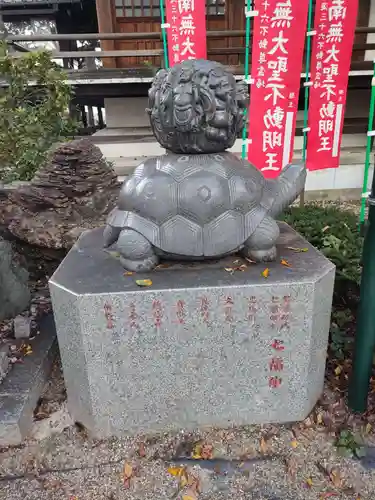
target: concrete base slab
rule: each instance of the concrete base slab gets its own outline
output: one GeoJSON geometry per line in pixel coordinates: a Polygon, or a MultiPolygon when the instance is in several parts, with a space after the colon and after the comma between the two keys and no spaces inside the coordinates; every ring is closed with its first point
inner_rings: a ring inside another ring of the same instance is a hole
{"type": "Polygon", "coordinates": [[[56,332],[53,316],[49,315],[42,320],[40,327],[40,334],[33,340],[28,340],[27,343],[31,345],[33,353],[25,357],[22,364],[15,364],[0,385],[0,447],[20,444],[29,434],[33,423],[33,412],[49,375],[57,351],[56,332]]]}
{"type": "Polygon", "coordinates": [[[75,421],[79,421],[96,436],[100,437],[129,432],[148,432],[273,422],[287,422],[305,419],[321,394],[323,386],[334,277],[334,265],[286,224],[281,224],[281,235],[277,253],[291,263],[290,269],[281,265],[279,261],[269,264],[269,278],[262,276],[265,265],[249,265],[244,271],[229,272],[224,268],[233,268],[236,255],[217,261],[185,264],[175,263],[146,274],[126,276],[118,260],[102,249],[102,228],[83,234],[50,280],[50,286],[70,411],[75,421]],[[152,279],[152,287],[138,288],[136,279],[152,279]],[[292,248],[308,248],[307,252],[296,253],[292,248]]]}

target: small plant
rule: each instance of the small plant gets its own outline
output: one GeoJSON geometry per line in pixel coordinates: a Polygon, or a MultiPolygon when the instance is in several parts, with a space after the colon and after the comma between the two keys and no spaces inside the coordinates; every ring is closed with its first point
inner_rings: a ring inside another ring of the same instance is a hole
{"type": "Polygon", "coordinates": [[[330,349],[334,358],[338,360],[343,361],[347,357],[346,355],[353,340],[353,339],[347,336],[346,332],[342,330],[333,322],[330,329],[330,349]]]}
{"type": "Polygon", "coordinates": [[[353,319],[352,313],[348,308],[343,310],[333,310],[332,315],[331,321],[330,336],[330,349],[334,357],[339,360],[344,360],[351,344],[353,342],[353,338],[349,337],[347,333],[347,329],[353,319]]]}
{"type": "Polygon", "coordinates": [[[50,55],[47,51],[28,52],[16,59],[8,54],[6,46],[2,43],[0,47],[0,77],[8,83],[0,92],[0,179],[5,182],[16,180],[30,180],[36,171],[46,160],[49,149],[53,144],[73,135],[77,128],[77,124],[72,121],[68,114],[68,109],[71,98],[71,88],[65,81],[65,75],[62,69],[51,60],[50,55]]]}
{"type": "Polygon", "coordinates": [[[302,208],[296,207],[291,207],[284,215],[283,220],[289,224],[300,233],[314,246],[323,252],[336,266],[336,281],[347,281],[360,284],[361,269],[360,264],[362,246],[362,240],[359,236],[357,227],[358,219],[354,213],[340,210],[334,207],[321,207],[314,204],[309,204],[302,208]]]}
{"type": "Polygon", "coordinates": [[[340,455],[345,457],[352,458],[363,458],[366,454],[366,450],[363,438],[360,434],[356,434],[349,430],[342,430],[335,444],[340,455]]]}

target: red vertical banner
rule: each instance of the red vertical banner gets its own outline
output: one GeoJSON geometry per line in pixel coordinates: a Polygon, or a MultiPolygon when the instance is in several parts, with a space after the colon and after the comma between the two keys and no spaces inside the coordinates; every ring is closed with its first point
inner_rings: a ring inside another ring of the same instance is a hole
{"type": "Polygon", "coordinates": [[[248,160],[260,170],[268,178],[276,178],[284,166],[292,160],[300,84],[306,31],[309,0],[255,0],[254,8],[257,14],[254,18],[252,54],[252,80],[249,111],[249,135],[248,160]]]}
{"type": "Polygon", "coordinates": [[[310,91],[309,114],[309,129],[308,133],[306,165],[309,170],[314,170],[338,167],[342,135],[347,89],[354,37],[358,7],[358,0],[316,0],[315,27],[312,56],[311,75],[312,86],[310,91]]]}
{"type": "Polygon", "coordinates": [[[166,28],[168,36],[168,55],[170,67],[187,59],[194,59],[207,58],[206,37],[206,11],[205,0],[166,0],[166,28]]]}

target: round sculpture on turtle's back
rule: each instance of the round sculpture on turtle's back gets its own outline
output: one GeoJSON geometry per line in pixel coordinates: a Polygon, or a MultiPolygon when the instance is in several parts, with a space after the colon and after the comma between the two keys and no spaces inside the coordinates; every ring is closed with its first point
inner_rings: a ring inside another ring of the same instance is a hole
{"type": "Polygon", "coordinates": [[[174,66],[168,70],[160,70],[156,76],[149,92],[149,107],[148,111],[152,128],[155,136],[159,143],[168,150],[178,153],[185,153],[189,154],[222,152],[232,147],[243,127],[243,111],[247,107],[249,98],[245,82],[237,82],[232,74],[221,64],[216,61],[201,60],[188,60],[174,66]]]}
{"type": "Polygon", "coordinates": [[[107,248],[115,243],[123,266],[131,271],[149,271],[158,264],[160,258],[195,259],[216,258],[240,251],[246,256],[258,261],[270,261],[276,258],[276,242],[279,235],[279,228],[274,218],[301,194],[307,174],[304,165],[288,165],[277,180],[266,180],[258,169],[225,150],[233,145],[243,126],[243,111],[249,102],[245,83],[236,83],[234,77],[219,63],[203,60],[191,60],[158,72],[149,93],[149,111],[151,124],[156,138],[168,151],[165,155],[148,159],[136,168],[133,174],[122,186],[117,206],[109,215],[104,233],[104,243],[107,248]]]}

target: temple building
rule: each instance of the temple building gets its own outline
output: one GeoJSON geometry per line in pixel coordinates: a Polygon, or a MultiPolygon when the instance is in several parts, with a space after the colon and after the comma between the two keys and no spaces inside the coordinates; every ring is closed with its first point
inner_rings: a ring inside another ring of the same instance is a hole
{"type": "MultiPolygon", "coordinates": [[[[151,134],[148,118],[145,112],[148,88],[157,70],[163,65],[160,6],[159,0],[0,0],[0,15],[5,23],[24,23],[34,19],[47,19],[52,22],[51,37],[53,32],[66,37],[58,40],[59,49],[56,58],[60,55],[68,74],[68,79],[75,88],[75,102],[81,106],[94,106],[105,109],[100,129],[92,137],[108,158],[114,162],[120,175],[125,175],[146,156],[161,154],[162,150],[151,134]],[[96,35],[96,39],[86,40],[82,33],[96,35]],[[94,57],[99,55],[99,50],[105,51],[105,57],[94,57]],[[106,35],[102,40],[98,34],[106,35]]],[[[315,192],[339,190],[348,194],[361,186],[366,138],[371,82],[375,52],[375,0],[359,0],[357,27],[351,66],[340,168],[322,171],[309,176],[306,190],[315,192]]],[[[239,78],[244,75],[245,41],[245,0],[206,0],[206,16],[208,57],[229,66],[239,78]]],[[[300,159],[302,148],[303,106],[303,83],[304,75],[302,72],[300,101],[295,148],[295,157],[300,159]]],[[[22,36],[8,35],[9,42],[22,43],[22,36]]],[[[232,149],[236,152],[242,151],[240,138],[232,149]]]]}

